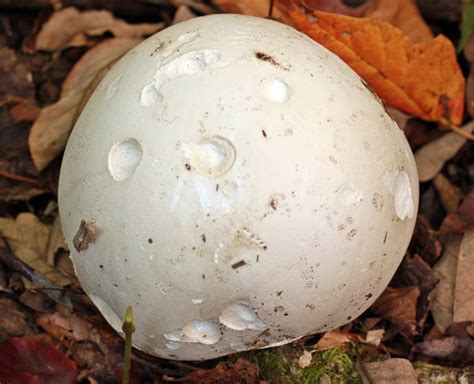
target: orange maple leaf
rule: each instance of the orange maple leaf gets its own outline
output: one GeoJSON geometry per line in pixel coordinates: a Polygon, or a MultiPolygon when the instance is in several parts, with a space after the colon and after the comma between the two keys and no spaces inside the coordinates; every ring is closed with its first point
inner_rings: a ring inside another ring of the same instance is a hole
{"type": "Polygon", "coordinates": [[[405,112],[429,121],[448,121],[457,126],[462,122],[464,103],[465,81],[456,59],[455,49],[450,41],[441,34],[427,43],[414,43],[397,28],[386,22],[374,19],[352,17],[311,10],[304,6],[305,2],[298,0],[279,0],[278,5],[282,11],[288,15],[295,27],[336,54],[361,76],[386,103],[405,112]]]}

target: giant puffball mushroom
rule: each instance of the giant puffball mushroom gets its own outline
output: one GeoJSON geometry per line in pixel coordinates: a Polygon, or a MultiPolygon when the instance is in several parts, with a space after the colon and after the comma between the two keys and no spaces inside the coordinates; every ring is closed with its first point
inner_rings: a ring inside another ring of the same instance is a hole
{"type": "Polygon", "coordinates": [[[271,20],[237,15],[213,15],[190,20],[163,30],[130,51],[109,72],[93,94],[79,118],[69,140],[62,165],[59,193],[59,204],[63,228],[81,285],[111,325],[119,332],[125,308],[132,305],[135,317],[134,347],[162,358],[189,360],[209,359],[243,350],[281,345],[306,335],[333,329],[357,317],[378,297],[391,279],[405,252],[413,230],[418,204],[418,185],[414,159],[403,133],[386,113],[382,104],[366,87],[361,79],[341,59],[296,30],[271,20]]]}

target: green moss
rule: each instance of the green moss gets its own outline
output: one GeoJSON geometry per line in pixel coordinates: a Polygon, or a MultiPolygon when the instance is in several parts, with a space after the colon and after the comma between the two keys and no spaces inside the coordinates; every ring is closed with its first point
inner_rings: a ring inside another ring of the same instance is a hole
{"type": "Polygon", "coordinates": [[[329,378],[333,384],[341,383],[358,384],[363,382],[357,372],[355,363],[356,355],[353,350],[345,350],[340,348],[336,348],[321,352],[314,352],[312,355],[312,360],[310,365],[303,369],[298,366],[298,359],[303,352],[303,348],[295,345],[286,346],[252,352],[251,359],[259,366],[262,377],[272,383],[279,384],[318,384],[323,377],[329,378]]]}

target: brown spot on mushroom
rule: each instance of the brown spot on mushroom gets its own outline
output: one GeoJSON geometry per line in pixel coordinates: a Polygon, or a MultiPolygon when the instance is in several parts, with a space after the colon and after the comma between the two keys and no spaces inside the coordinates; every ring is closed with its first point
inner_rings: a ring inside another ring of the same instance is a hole
{"type": "Polygon", "coordinates": [[[152,244],[153,243],[153,239],[151,238],[149,238],[148,241],[149,244],[152,244]]]}
{"type": "Polygon", "coordinates": [[[385,234],[383,242],[383,244],[385,244],[387,240],[388,235],[388,231],[386,231],[385,234]]]}
{"type": "Polygon", "coordinates": [[[231,267],[234,269],[237,269],[247,264],[244,260],[240,260],[240,261],[233,264],[232,265],[231,267]]]}
{"type": "Polygon", "coordinates": [[[346,237],[348,240],[352,240],[357,234],[357,230],[355,229],[350,230],[347,234],[346,237]]]}
{"type": "Polygon", "coordinates": [[[191,171],[191,165],[187,163],[186,165],[185,163],[185,166],[186,170],[191,171]]]}
{"type": "Polygon", "coordinates": [[[277,202],[278,204],[277,200],[276,200],[273,198],[271,198],[269,202],[270,207],[274,210],[276,211],[277,209],[277,202]]]}
{"type": "Polygon", "coordinates": [[[81,220],[79,228],[73,240],[73,245],[77,252],[83,251],[87,249],[90,243],[94,243],[97,239],[98,231],[94,221],[89,221],[81,220]]]}
{"type": "Polygon", "coordinates": [[[203,234],[202,233],[201,238],[204,243],[206,242],[206,238],[205,234],[203,234]]]}
{"type": "Polygon", "coordinates": [[[372,296],[372,293],[369,293],[365,295],[366,300],[370,300],[368,299],[372,298],[373,294],[372,296]]]}
{"type": "Polygon", "coordinates": [[[267,134],[266,134],[265,130],[263,130],[261,131],[263,136],[266,138],[267,138],[267,134]]]}
{"type": "Polygon", "coordinates": [[[377,192],[376,191],[373,195],[372,200],[372,205],[377,209],[375,210],[379,211],[383,208],[384,204],[384,200],[383,195],[377,192]]]}
{"type": "Polygon", "coordinates": [[[269,63],[286,71],[290,70],[289,69],[289,68],[282,65],[271,56],[262,52],[255,52],[255,57],[260,60],[269,63]]]}

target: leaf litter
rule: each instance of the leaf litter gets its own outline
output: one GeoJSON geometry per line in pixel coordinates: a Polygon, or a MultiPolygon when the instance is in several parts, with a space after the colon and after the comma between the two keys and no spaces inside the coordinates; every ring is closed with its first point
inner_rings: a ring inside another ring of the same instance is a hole
{"type": "MultiPolygon", "coordinates": [[[[428,377],[434,372],[457,378],[472,377],[465,365],[473,362],[473,288],[470,277],[474,275],[473,256],[474,194],[473,190],[472,143],[455,133],[442,134],[422,119],[440,122],[446,118],[457,124],[463,119],[465,132],[472,132],[472,123],[463,116],[464,78],[454,54],[453,43],[440,36],[435,38],[413,1],[370,0],[349,6],[342,0],[276,1],[271,16],[294,25],[354,65],[354,58],[361,57],[359,72],[387,103],[406,112],[398,119],[416,153],[417,166],[422,184],[420,213],[409,250],[389,286],[368,311],[341,328],[302,339],[289,346],[247,353],[205,364],[181,363],[152,358],[134,351],[133,377],[137,382],[155,380],[198,383],[240,382],[244,383],[283,382],[328,382],[332,380],[412,383],[415,376],[428,377]],[[378,58],[357,43],[357,37],[383,55],[378,58]],[[389,75],[391,83],[380,81],[379,74],[389,75]],[[344,41],[344,31],[350,34],[350,42],[344,41]],[[431,90],[436,96],[423,97],[431,90]],[[439,74],[440,66],[447,70],[439,74]]],[[[27,361],[43,350],[41,365],[50,364],[61,381],[119,382],[121,372],[123,342],[111,329],[81,290],[75,277],[61,233],[59,217],[45,206],[54,205],[60,155],[77,116],[95,87],[115,61],[144,38],[171,22],[176,23],[210,11],[209,4],[194,0],[174,3],[167,7],[156,4],[156,17],[147,15],[131,23],[103,9],[80,11],[71,7],[55,10],[48,19],[38,16],[35,28],[15,30],[15,22],[9,36],[0,30],[0,102],[0,144],[9,151],[0,153],[0,297],[0,350],[9,352],[17,347],[16,370],[9,370],[14,379],[42,377],[41,370],[31,373],[27,361]],[[18,130],[24,134],[13,152],[9,149],[18,130]],[[16,43],[5,46],[4,42],[13,36],[16,43]]],[[[224,10],[268,17],[269,1],[239,1],[214,0],[224,10]]],[[[473,42],[465,46],[465,57],[471,63],[473,42]]],[[[0,353],[0,367],[14,365],[0,353]]],[[[470,114],[471,95],[468,88],[466,108],[470,114]]],[[[7,379],[1,368],[0,381],[7,379]]]]}

